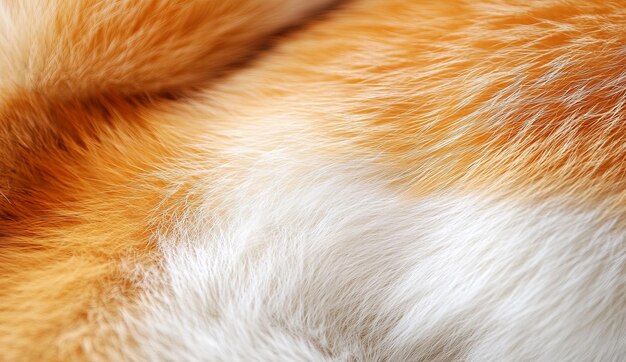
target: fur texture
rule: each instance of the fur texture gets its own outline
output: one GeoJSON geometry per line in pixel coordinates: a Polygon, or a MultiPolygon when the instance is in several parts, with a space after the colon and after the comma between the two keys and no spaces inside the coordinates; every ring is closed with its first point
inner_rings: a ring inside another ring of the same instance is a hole
{"type": "Polygon", "coordinates": [[[207,360],[211,361],[286,360],[440,360],[500,361],[505,360],[621,360],[626,354],[626,214],[624,105],[626,101],[626,6],[619,1],[409,0],[353,0],[321,12],[331,1],[268,0],[2,1],[0,7],[0,352],[4,360],[207,360]]]}

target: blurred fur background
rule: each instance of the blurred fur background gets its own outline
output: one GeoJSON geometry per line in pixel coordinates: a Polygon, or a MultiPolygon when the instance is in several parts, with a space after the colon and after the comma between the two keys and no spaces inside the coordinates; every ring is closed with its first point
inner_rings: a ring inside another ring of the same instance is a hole
{"type": "Polygon", "coordinates": [[[313,361],[504,361],[616,361],[626,357],[626,142],[626,2],[591,0],[351,0],[137,0],[0,0],[0,359],[10,361],[100,360],[313,361]]]}

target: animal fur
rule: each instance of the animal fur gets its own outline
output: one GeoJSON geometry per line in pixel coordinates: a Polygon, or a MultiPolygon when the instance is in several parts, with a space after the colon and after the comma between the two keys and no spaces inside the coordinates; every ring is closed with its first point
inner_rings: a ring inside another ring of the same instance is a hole
{"type": "Polygon", "coordinates": [[[626,357],[626,4],[620,1],[514,0],[355,0],[337,3],[327,0],[25,0],[0,0],[0,359],[8,361],[106,360],[273,361],[526,361],[618,361],[626,357]]]}

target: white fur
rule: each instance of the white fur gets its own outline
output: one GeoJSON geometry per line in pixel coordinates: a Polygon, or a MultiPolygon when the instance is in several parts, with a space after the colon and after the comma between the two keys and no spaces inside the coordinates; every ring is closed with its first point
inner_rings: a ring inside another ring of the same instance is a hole
{"type": "Polygon", "coordinates": [[[106,359],[121,360],[258,361],[380,360],[398,361],[467,359],[476,361],[531,360],[559,361],[618,360],[626,356],[625,311],[619,308],[625,304],[626,233],[616,230],[613,220],[601,218],[601,210],[576,210],[555,199],[531,205],[519,201],[474,195],[449,194],[414,200],[392,193],[383,180],[343,163],[298,159],[278,151],[258,157],[245,175],[226,174],[221,182],[228,185],[232,177],[245,177],[234,189],[206,192],[207,205],[180,219],[180,229],[163,236],[160,246],[165,256],[160,268],[138,271],[137,283],[145,290],[135,305],[124,310],[113,324],[117,337],[138,348],[107,351],[106,359]]]}

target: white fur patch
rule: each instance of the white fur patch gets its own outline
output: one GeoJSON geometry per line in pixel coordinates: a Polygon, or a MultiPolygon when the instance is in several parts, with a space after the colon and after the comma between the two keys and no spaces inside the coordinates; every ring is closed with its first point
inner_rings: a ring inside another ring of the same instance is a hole
{"type": "MultiPolygon", "coordinates": [[[[600,221],[600,211],[571,210],[555,200],[532,206],[510,200],[489,200],[476,195],[440,195],[414,201],[391,192],[382,181],[340,163],[316,166],[267,154],[228,194],[220,195],[224,209],[214,206],[196,210],[172,235],[162,240],[163,270],[145,270],[144,291],[136,305],[123,312],[116,326],[118,335],[133,339],[132,350],[112,351],[110,356],[134,360],[286,361],[347,360],[447,360],[461,358],[472,360],[616,360],[626,355],[625,312],[625,232],[616,230],[611,220],[600,221]]],[[[217,197],[209,192],[207,200],[217,197]]]]}

